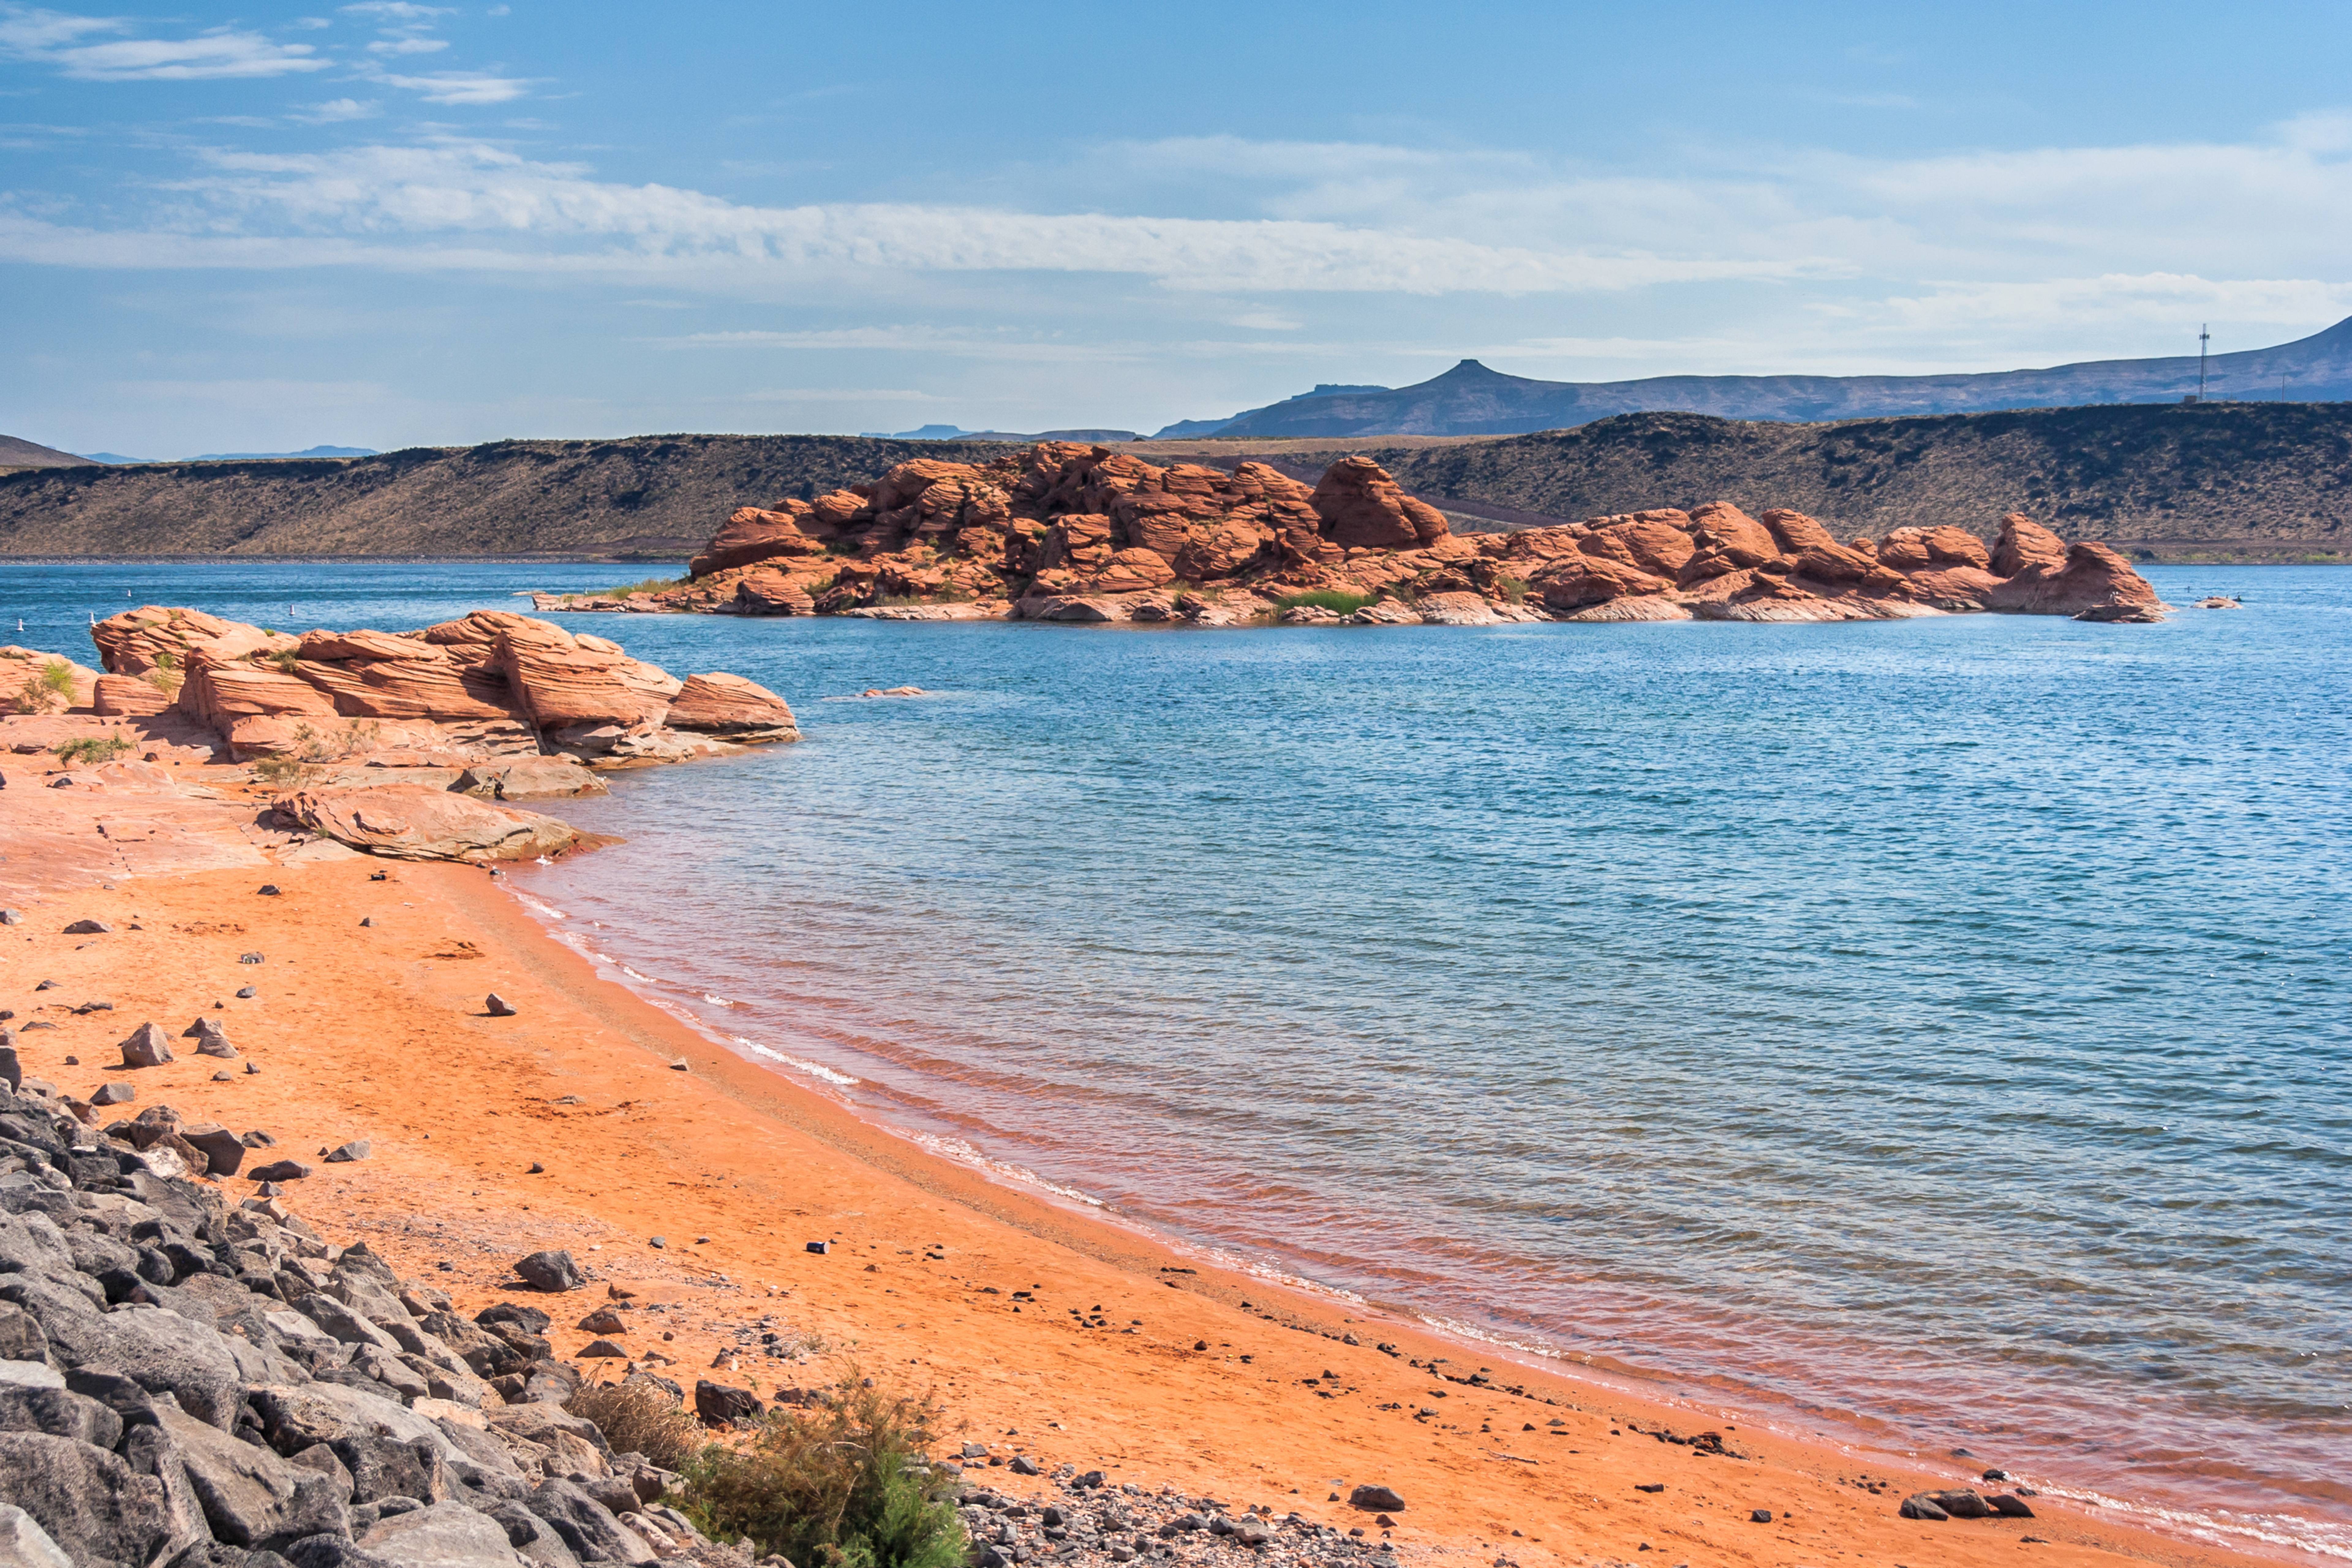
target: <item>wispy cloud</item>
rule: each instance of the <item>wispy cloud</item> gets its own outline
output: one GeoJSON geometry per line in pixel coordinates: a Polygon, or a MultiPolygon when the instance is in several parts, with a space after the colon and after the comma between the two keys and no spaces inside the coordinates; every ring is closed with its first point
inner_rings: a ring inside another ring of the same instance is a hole
{"type": "Polygon", "coordinates": [[[426,75],[383,74],[373,79],[390,86],[420,94],[426,101],[446,105],[467,106],[496,105],[525,96],[534,83],[530,79],[504,77],[493,72],[455,71],[426,75]]]}
{"type": "Polygon", "coordinates": [[[115,37],[100,43],[81,39],[130,32],[132,25],[122,19],[79,16],[37,8],[0,5],[0,56],[53,66],[65,77],[93,81],[184,80],[267,78],[325,69],[330,64],[311,45],[279,43],[256,32],[220,28],[183,38],[115,37]]]}
{"type": "Polygon", "coordinates": [[[379,105],[372,100],[365,101],[345,97],[313,104],[301,106],[289,112],[289,118],[300,123],[318,125],[342,122],[373,117],[379,112],[379,105]]]}

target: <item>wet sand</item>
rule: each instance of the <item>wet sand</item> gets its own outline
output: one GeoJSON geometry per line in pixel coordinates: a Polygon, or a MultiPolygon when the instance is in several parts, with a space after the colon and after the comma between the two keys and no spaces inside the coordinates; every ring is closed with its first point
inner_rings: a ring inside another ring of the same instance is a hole
{"type": "MultiPolygon", "coordinates": [[[[568,1355],[594,1337],[568,1327],[616,1285],[638,1294],[625,1342],[640,1363],[691,1386],[702,1375],[760,1392],[820,1384],[849,1369],[943,1404],[949,1439],[1227,1500],[1382,1532],[1332,1494],[1376,1482],[1406,1499],[1392,1538],[1406,1559],[1741,1563],[2217,1563],[2247,1559],[2037,1499],[2038,1519],[1917,1523],[1895,1515],[1905,1493],[1969,1482],[1983,1462],[1900,1460],[1768,1429],[1749,1417],[1588,1384],[1354,1304],[1236,1272],[925,1152],[785,1076],[743,1060],[595,973],[479,868],[336,857],[288,865],[289,837],[262,827],[241,770],[172,766],[166,776],[47,791],[40,759],[0,756],[0,899],[26,918],[0,933],[0,1005],[60,1026],[19,1034],[26,1072],[82,1097],[110,1079],[196,1118],[269,1131],[296,1157],[362,1137],[373,1153],[289,1186],[287,1202],[334,1240],[366,1239],[404,1274],[433,1278],[471,1311],[499,1299],[513,1259],[537,1247],[569,1247],[596,1281],[562,1308],[551,1340],[568,1355]],[[214,1006],[256,1073],[194,1054],[155,1069],[107,1071],[116,1041],[150,1018],[173,1035],[214,1006]],[[1658,1439],[1717,1431],[1736,1459],[1658,1439]],[[111,923],[110,935],[62,935],[83,918],[111,923]],[[489,991],[517,1005],[517,1017],[486,1016],[489,991]],[[211,786],[219,801],[184,799],[187,782],[211,786]]],[[[1014,1493],[1041,1485],[992,1468],[989,1481],[1014,1493]]]]}

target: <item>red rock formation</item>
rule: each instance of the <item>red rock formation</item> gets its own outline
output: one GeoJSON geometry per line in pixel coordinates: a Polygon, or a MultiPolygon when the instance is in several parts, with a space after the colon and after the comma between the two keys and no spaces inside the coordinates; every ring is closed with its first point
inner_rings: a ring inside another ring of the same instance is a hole
{"type": "Polygon", "coordinates": [[[1042,443],[982,466],[919,459],[824,498],[738,510],[697,563],[693,584],[614,607],[913,616],[901,600],[941,606],[937,613],[1052,619],[1232,621],[1272,617],[1283,595],[1329,588],[1377,598],[1366,623],[1497,618],[1850,620],[2006,608],[2126,617],[2155,605],[2153,591],[2116,557],[2067,546],[2028,520],[2012,514],[1994,552],[1960,527],[1911,528],[1842,544],[1818,519],[1780,508],[1754,518],[1726,500],[1685,512],[1666,508],[1549,528],[1459,538],[1436,510],[1403,492],[1374,461],[1356,456],[1333,464],[1312,489],[1260,462],[1228,472],[1189,463],[1160,468],[1130,453],[1069,443],[1042,443]],[[1450,595],[1472,595],[1489,607],[1478,616],[1450,595]]]}
{"type": "Polygon", "coordinates": [[[709,674],[683,683],[657,667],[632,658],[614,642],[508,612],[484,611],[414,634],[313,632],[298,640],[195,613],[147,607],[110,619],[92,629],[110,672],[97,679],[100,699],[117,712],[157,712],[175,668],[181,677],[173,707],[226,740],[237,760],[283,753],[319,763],[372,756],[389,770],[418,765],[457,766],[495,757],[546,754],[604,765],[686,758],[734,745],[798,738],[790,710],[778,698],[737,677],[709,674]],[[144,677],[116,666],[145,665],[144,677]]]}
{"type": "Polygon", "coordinates": [[[2159,620],[2164,605],[2150,584],[2111,548],[2099,543],[2079,542],[2069,547],[2055,569],[2038,558],[2020,573],[1993,587],[1987,595],[1986,607],[1998,612],[2068,616],[2084,620],[2138,622],[2159,620]]]}

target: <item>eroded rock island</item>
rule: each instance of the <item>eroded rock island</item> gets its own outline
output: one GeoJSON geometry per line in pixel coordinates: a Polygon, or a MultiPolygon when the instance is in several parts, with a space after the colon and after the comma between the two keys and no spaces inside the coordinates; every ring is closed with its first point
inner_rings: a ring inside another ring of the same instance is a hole
{"type": "Polygon", "coordinates": [[[2123,557],[2101,543],[2067,542],[2020,512],[2001,519],[1992,543],[1955,524],[1839,542],[1818,519],[1780,508],[1752,517],[1727,500],[1685,510],[1666,507],[1554,527],[1463,535],[1367,457],[1340,459],[1311,487],[1265,464],[1156,466],[1108,447],[1046,442],[982,466],[922,459],[899,464],[870,484],[734,511],[676,589],[617,596],[538,595],[541,610],[612,609],[760,615],[842,614],[887,618],[997,618],[1097,622],[1483,624],[1508,620],[1845,621],[1985,611],[2069,616],[2096,621],[2153,621],[2165,608],[2153,588],[2123,557]]]}

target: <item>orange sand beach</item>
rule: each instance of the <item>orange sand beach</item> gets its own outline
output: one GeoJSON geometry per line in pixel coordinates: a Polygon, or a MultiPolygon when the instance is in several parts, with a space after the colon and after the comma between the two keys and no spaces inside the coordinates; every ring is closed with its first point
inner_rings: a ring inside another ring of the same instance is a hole
{"type": "MultiPolygon", "coordinates": [[[[742,1059],[594,972],[477,867],[373,859],[274,829],[243,769],[205,765],[159,742],[154,762],[88,769],[59,789],[50,757],[0,754],[0,904],[22,912],[0,935],[0,1005],[15,1009],[25,1073],[80,1097],[112,1080],[194,1117],[268,1131],[294,1156],[365,1137],[370,1159],[316,1167],[284,1200],[333,1242],[365,1240],[402,1273],[438,1281],[468,1314],[499,1298],[518,1256],[567,1247],[592,1273],[583,1313],[613,1284],[635,1293],[625,1342],[635,1361],[687,1384],[704,1375],[761,1393],[824,1383],[848,1368],[941,1402],[949,1441],[1195,1494],[1382,1533],[1342,1500],[1355,1484],[1388,1485],[1406,1500],[1391,1536],[1407,1562],[1708,1564],[2224,1563],[2242,1556],[2035,1498],[2036,1518],[1906,1521],[1895,1510],[1906,1493],[1971,1483],[1983,1459],[1904,1460],[1774,1430],[1737,1414],[1622,1392],[1351,1302],[1232,1270],[929,1152],[796,1081],[742,1059]],[[135,1073],[116,1068],[115,1042],[148,1019],[173,1034],[203,1013],[219,1016],[255,1074],[196,1055],[135,1073]],[[1667,1439],[1716,1432],[1728,1456],[1667,1439]],[[487,1016],[488,992],[514,1003],[517,1016],[487,1016]],[[85,919],[111,931],[65,935],[85,919]]],[[[592,1339],[554,1300],[557,1352],[572,1356],[592,1339]]],[[[987,1481],[1016,1495],[1049,1485],[988,1468],[987,1481]]],[[[625,1362],[583,1361],[593,1376],[618,1376],[625,1362]]]]}

